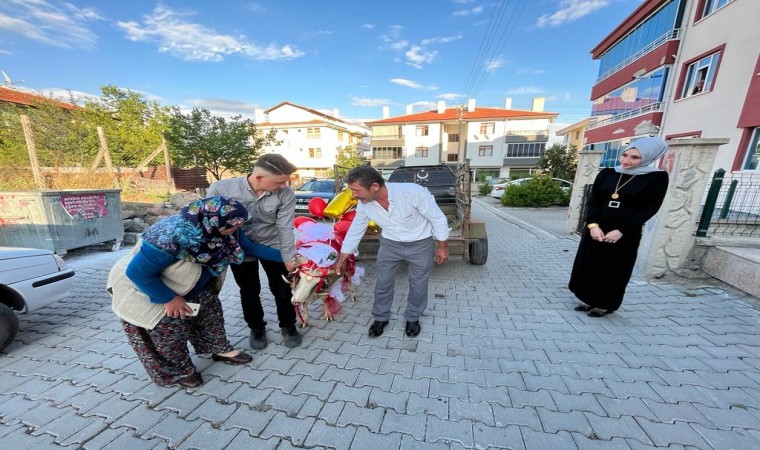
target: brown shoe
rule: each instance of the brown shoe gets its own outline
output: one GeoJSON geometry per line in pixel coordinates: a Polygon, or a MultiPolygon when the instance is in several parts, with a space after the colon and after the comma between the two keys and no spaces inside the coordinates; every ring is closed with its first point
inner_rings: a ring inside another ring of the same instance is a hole
{"type": "Polygon", "coordinates": [[[252,357],[244,352],[240,351],[237,355],[231,356],[223,356],[215,354],[212,354],[212,359],[215,361],[221,361],[226,362],[230,364],[237,365],[241,365],[249,363],[252,361],[252,357]]]}
{"type": "Polygon", "coordinates": [[[203,380],[200,374],[197,372],[189,376],[181,379],[176,382],[181,386],[187,388],[197,388],[203,384],[203,380]]]}

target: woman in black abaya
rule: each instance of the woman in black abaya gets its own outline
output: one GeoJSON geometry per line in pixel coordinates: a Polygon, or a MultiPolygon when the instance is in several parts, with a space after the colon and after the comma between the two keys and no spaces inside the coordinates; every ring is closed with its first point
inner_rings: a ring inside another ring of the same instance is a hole
{"type": "Polygon", "coordinates": [[[574,310],[588,313],[592,317],[602,317],[617,310],[622,303],[626,287],[631,277],[645,222],[657,213],[662,203],[668,187],[668,174],[651,165],[667,151],[667,144],[659,138],[646,137],[629,144],[621,155],[619,165],[601,170],[594,181],[588,201],[585,220],[586,224],[572,270],[569,288],[582,303],[574,310]]]}

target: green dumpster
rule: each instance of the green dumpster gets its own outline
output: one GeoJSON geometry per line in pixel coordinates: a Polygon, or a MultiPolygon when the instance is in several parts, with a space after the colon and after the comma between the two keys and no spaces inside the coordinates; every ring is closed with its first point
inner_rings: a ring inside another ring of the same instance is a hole
{"type": "Polygon", "coordinates": [[[65,254],[68,250],[106,242],[114,241],[112,250],[119,250],[124,235],[120,189],[99,189],[97,190],[50,190],[28,191],[0,191],[0,246],[25,247],[47,249],[59,254],[65,254]]]}

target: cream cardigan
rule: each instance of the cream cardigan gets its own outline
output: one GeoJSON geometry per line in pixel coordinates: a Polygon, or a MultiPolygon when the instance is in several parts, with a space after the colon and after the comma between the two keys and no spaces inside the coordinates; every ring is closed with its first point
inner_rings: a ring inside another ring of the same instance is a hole
{"type": "MultiPolygon", "coordinates": [[[[153,329],[166,314],[163,304],[152,303],[147,295],[137,288],[126,275],[126,269],[133,257],[139,250],[142,241],[138,241],[132,252],[119,260],[110,270],[106,288],[112,295],[112,309],[117,316],[128,323],[147,329],[153,329]]],[[[201,264],[180,260],[165,268],[161,273],[160,278],[167,287],[178,295],[183,296],[190,292],[201,277],[202,268],[201,264]]],[[[215,288],[217,293],[221,290],[225,277],[226,271],[216,278],[215,288]]]]}

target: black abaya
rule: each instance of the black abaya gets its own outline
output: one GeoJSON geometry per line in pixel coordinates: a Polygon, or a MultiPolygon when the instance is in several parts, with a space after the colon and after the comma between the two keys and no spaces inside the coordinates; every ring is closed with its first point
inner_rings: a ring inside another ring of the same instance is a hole
{"type": "Polygon", "coordinates": [[[668,187],[668,176],[666,172],[660,171],[633,176],[619,173],[610,167],[602,170],[595,179],[587,204],[586,217],[586,224],[597,223],[605,234],[617,229],[624,235],[615,243],[599,242],[592,239],[588,228],[585,226],[572,271],[569,288],[579,300],[593,307],[611,311],[617,310],[622,302],[626,287],[633,272],[644,223],[656,214],[662,203],[668,187]],[[618,199],[611,198],[617,186],[618,199]]]}

